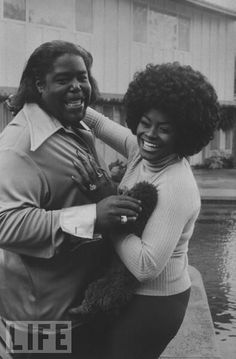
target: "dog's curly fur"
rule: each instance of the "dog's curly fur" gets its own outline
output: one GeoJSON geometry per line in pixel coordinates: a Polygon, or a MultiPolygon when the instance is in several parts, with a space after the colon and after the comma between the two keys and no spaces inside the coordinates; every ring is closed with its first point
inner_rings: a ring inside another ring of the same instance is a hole
{"type": "MultiPolygon", "coordinates": [[[[83,301],[81,305],[71,310],[71,314],[79,318],[82,322],[94,319],[95,316],[100,314],[105,315],[110,318],[118,314],[121,308],[128,304],[132,297],[134,291],[138,284],[138,281],[128,270],[115,252],[110,243],[111,239],[108,239],[109,253],[110,262],[103,270],[103,275],[98,279],[89,284],[83,301]]],[[[136,222],[130,224],[122,225],[121,229],[125,230],[125,232],[133,233],[140,237],[148,220],[156,205],[157,201],[157,190],[153,185],[147,182],[139,182],[131,189],[125,193],[125,194],[142,201],[142,210],[136,222]]]]}

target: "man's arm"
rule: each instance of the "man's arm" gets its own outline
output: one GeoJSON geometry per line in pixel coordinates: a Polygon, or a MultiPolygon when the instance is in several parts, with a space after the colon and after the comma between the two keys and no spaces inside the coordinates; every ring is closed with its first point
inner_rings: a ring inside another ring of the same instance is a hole
{"type": "MultiPolygon", "coordinates": [[[[17,153],[11,150],[8,150],[0,152],[0,247],[17,253],[32,256],[46,258],[50,258],[58,251],[61,244],[70,234],[78,236],[89,227],[93,236],[93,230],[96,217],[96,210],[88,209],[91,214],[91,223],[87,216],[79,217],[79,212],[75,206],[72,211],[80,218],[81,226],[79,229],[80,233],[73,233],[74,227],[67,224],[67,226],[63,232],[61,225],[62,210],[46,210],[44,205],[47,201],[48,195],[48,188],[47,183],[42,173],[30,157],[22,153],[17,153]],[[86,222],[83,230],[83,217],[86,222]]],[[[72,222],[77,220],[76,216],[71,216],[72,222]]],[[[83,209],[84,205],[77,208],[83,209]]],[[[64,210],[64,217],[67,211],[64,210]]]]}

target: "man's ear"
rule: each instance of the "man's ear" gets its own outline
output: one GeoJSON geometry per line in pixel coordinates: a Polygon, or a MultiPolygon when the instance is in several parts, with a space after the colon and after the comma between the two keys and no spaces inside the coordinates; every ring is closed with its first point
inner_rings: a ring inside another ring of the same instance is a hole
{"type": "Polygon", "coordinates": [[[42,94],[42,93],[44,89],[44,84],[41,80],[37,79],[35,82],[36,87],[39,93],[42,94]]]}

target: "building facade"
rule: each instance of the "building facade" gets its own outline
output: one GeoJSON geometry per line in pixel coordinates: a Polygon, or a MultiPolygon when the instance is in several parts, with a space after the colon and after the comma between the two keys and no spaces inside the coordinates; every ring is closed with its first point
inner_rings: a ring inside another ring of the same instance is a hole
{"type": "MultiPolygon", "coordinates": [[[[109,99],[118,99],[122,97],[135,71],[143,69],[148,62],[157,63],[178,61],[182,64],[188,64],[203,73],[215,87],[221,103],[232,105],[234,100],[234,88],[235,54],[234,42],[236,11],[221,7],[218,3],[214,5],[213,1],[194,0],[43,0],[0,0],[0,90],[11,93],[18,85],[24,64],[30,53],[41,43],[55,39],[62,39],[76,42],[83,46],[93,54],[94,60],[93,73],[98,82],[100,90],[107,100],[105,111],[113,116],[115,120],[120,121],[120,111],[119,106],[109,106],[109,99]]],[[[218,149],[230,152],[232,147],[232,131],[220,131],[216,133],[215,138],[201,153],[193,157],[192,163],[199,163],[206,157],[210,156],[213,150],[218,149]]],[[[117,156],[98,143],[98,147],[102,150],[107,162],[114,160],[117,156]]]]}

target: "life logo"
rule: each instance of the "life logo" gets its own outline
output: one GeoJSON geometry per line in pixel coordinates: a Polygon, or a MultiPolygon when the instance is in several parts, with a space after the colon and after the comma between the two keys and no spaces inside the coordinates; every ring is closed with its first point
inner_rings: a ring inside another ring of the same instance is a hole
{"type": "Polygon", "coordinates": [[[70,321],[8,321],[0,319],[0,359],[10,359],[13,352],[14,354],[21,353],[51,353],[55,354],[67,353],[71,353],[72,349],[72,330],[70,321]]]}

